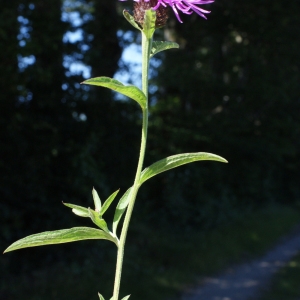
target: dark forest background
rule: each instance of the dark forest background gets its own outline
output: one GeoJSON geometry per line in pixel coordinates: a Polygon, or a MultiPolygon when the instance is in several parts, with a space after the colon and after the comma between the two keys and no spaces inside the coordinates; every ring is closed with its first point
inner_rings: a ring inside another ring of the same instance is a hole
{"type": "MultiPolygon", "coordinates": [[[[300,4],[298,0],[232,1],[218,0],[209,7],[212,12],[206,21],[196,15],[182,17],[184,24],[178,23],[172,13],[166,27],[156,33],[156,39],[167,39],[179,43],[180,49],[167,51],[158,56],[151,75],[149,138],[145,165],[172,154],[203,151],[221,155],[229,161],[228,165],[212,162],[195,163],[155,177],[140,190],[132,227],[164,228],[186,232],[196,229],[201,231],[224,224],[271,203],[298,204],[300,197],[300,138],[300,4]]],[[[132,10],[132,1],[125,2],[96,0],[2,0],[0,11],[0,176],[1,246],[3,250],[15,240],[33,233],[89,224],[73,215],[60,202],[73,203],[84,206],[92,206],[91,190],[94,186],[103,200],[118,188],[123,192],[132,184],[138,156],[140,137],[140,113],[138,105],[128,100],[118,100],[109,90],[79,85],[84,79],[84,72],[71,70],[72,64],[84,65],[90,76],[113,76],[118,72],[128,72],[132,69],[121,57],[123,49],[131,43],[139,43],[139,37],[121,15],[124,8],[132,10]],[[77,39],[70,38],[71,33],[77,33],[77,39]]],[[[6,254],[0,265],[1,270],[8,270],[15,274],[28,271],[34,265],[41,267],[61,261],[73,261],[75,257],[82,258],[85,247],[73,244],[6,254]]],[[[97,254],[102,260],[105,255],[97,254]]]]}

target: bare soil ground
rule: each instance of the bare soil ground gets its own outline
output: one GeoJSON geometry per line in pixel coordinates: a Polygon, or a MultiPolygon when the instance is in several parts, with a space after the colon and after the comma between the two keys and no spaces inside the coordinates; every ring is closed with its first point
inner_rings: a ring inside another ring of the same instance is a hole
{"type": "Polygon", "coordinates": [[[241,265],[234,266],[215,276],[211,277],[202,278],[198,280],[198,286],[189,289],[182,295],[181,300],[243,300],[258,299],[260,291],[262,288],[267,286],[274,273],[277,271],[292,259],[300,250],[300,226],[297,226],[290,235],[281,239],[277,245],[263,256],[259,258],[241,265]]]}

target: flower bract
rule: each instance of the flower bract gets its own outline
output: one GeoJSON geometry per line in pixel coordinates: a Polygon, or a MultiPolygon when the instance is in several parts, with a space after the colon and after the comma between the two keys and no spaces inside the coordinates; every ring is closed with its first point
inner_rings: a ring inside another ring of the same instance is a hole
{"type": "MultiPolygon", "coordinates": [[[[152,6],[153,9],[156,10],[161,7],[171,7],[173,10],[179,22],[183,23],[182,22],[179,15],[179,11],[185,14],[191,14],[194,12],[206,19],[206,14],[210,13],[211,12],[200,7],[198,6],[212,3],[215,1],[213,0],[154,0],[156,1],[150,0],[134,0],[132,1],[139,2],[155,2],[155,5],[152,6]]],[[[126,0],[119,0],[122,1],[128,1],[126,0]]]]}

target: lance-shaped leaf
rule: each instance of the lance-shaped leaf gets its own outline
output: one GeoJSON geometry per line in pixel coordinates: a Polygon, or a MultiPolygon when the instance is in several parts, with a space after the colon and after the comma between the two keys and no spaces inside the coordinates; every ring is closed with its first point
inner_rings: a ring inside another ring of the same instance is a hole
{"type": "Polygon", "coordinates": [[[81,83],[84,84],[99,86],[105,87],[118,92],[138,102],[142,109],[145,109],[147,100],[145,95],[140,89],[135,86],[131,85],[126,86],[120,82],[114,79],[107,77],[98,77],[94,78],[91,78],[81,83]]]}
{"type": "Polygon", "coordinates": [[[15,242],[7,248],[3,253],[19,249],[46,245],[66,243],[78,241],[82,240],[99,239],[104,239],[109,240],[113,242],[118,246],[118,240],[109,234],[101,230],[93,228],[87,227],[73,227],[73,228],[54,231],[49,231],[31,235],[19,240],[15,242]]]}
{"type": "Polygon", "coordinates": [[[139,30],[141,30],[141,28],[139,26],[135,21],[133,16],[131,15],[130,14],[127,10],[123,10],[123,14],[126,20],[135,28],[139,30]]]}
{"type": "Polygon", "coordinates": [[[139,183],[140,185],[150,178],[158,174],[163,172],[180,166],[189,163],[197,161],[210,160],[222,162],[227,163],[227,160],[217,155],[209,153],[201,152],[197,152],[199,153],[187,153],[176,155],[170,156],[157,162],[146,168],[145,168],[141,174],[140,182],[139,183]]]}
{"type": "Polygon", "coordinates": [[[72,212],[77,215],[83,217],[89,217],[89,213],[87,208],[80,206],[68,203],[64,203],[63,201],[63,205],[64,205],[68,207],[72,208],[72,212]]]}
{"type": "Polygon", "coordinates": [[[96,190],[93,187],[92,194],[93,198],[95,207],[95,210],[98,212],[100,212],[101,208],[101,201],[99,196],[96,190]]]}
{"type": "Polygon", "coordinates": [[[155,30],[156,15],[156,11],[151,8],[145,11],[144,19],[143,28],[142,30],[145,35],[148,39],[151,39],[155,30]]]}
{"type": "Polygon", "coordinates": [[[99,213],[100,216],[102,216],[106,211],[108,209],[112,202],[115,198],[119,191],[118,189],[117,191],[113,193],[113,194],[108,197],[108,198],[104,203],[99,213]]]}
{"type": "Polygon", "coordinates": [[[152,57],[157,53],[166,50],[174,48],[179,48],[179,45],[177,43],[165,41],[153,41],[152,43],[152,47],[150,57],[152,57]]]}
{"type": "Polygon", "coordinates": [[[99,217],[99,213],[89,208],[88,210],[89,214],[89,215],[91,219],[94,223],[95,224],[106,232],[108,233],[110,232],[107,226],[107,224],[104,219],[103,219],[99,217]]]}
{"type": "Polygon", "coordinates": [[[99,300],[105,300],[103,296],[99,293],[98,292],[99,300]]]}
{"type": "Polygon", "coordinates": [[[126,191],[119,201],[115,211],[113,222],[113,232],[116,236],[117,227],[120,220],[122,216],[128,205],[130,197],[130,194],[132,187],[126,191]]]}

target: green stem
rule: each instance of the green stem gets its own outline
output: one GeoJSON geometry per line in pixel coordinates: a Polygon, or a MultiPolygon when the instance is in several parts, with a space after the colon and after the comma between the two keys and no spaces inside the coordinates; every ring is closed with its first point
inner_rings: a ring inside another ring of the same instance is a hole
{"type": "Polygon", "coordinates": [[[124,254],[124,250],[128,229],[134,206],[135,201],[139,187],[139,183],[144,160],[146,145],[147,136],[148,120],[148,79],[149,67],[150,53],[152,45],[152,38],[148,39],[143,32],[142,35],[142,90],[146,96],[147,100],[147,104],[145,109],[143,111],[143,116],[142,133],[140,151],[138,164],[133,187],[130,194],[130,198],[124,221],[121,233],[117,256],[116,269],[114,287],[113,296],[113,300],[119,300],[119,294],[123,261],[124,254]]]}

